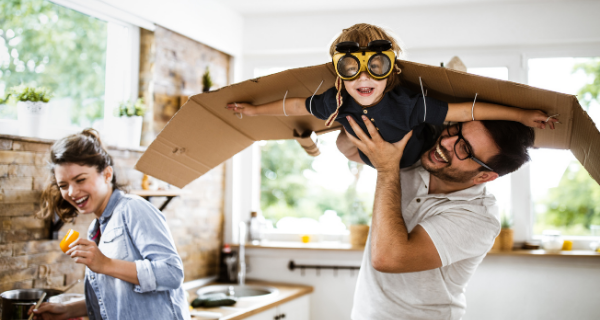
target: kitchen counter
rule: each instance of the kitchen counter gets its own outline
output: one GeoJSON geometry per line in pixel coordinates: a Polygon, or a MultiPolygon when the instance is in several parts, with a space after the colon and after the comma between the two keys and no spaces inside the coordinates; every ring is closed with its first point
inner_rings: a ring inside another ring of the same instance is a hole
{"type": "MultiPolygon", "coordinates": [[[[259,313],[313,292],[313,287],[304,285],[275,283],[249,280],[245,283],[249,285],[256,285],[271,286],[277,288],[279,292],[276,296],[253,300],[240,300],[235,305],[228,307],[202,308],[195,308],[196,311],[205,311],[221,313],[223,316],[219,320],[235,320],[244,319],[248,317],[259,313]]],[[[196,291],[200,288],[198,287],[188,290],[191,301],[197,297],[196,291]]],[[[191,316],[194,319],[204,319],[201,317],[191,316]]],[[[208,285],[217,285],[222,283],[212,283],[208,285]]]]}

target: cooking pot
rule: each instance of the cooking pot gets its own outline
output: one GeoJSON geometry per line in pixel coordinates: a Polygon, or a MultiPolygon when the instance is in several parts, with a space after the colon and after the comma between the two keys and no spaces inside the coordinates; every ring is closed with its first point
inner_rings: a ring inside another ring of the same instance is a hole
{"type": "Polygon", "coordinates": [[[44,292],[46,293],[45,302],[47,302],[49,297],[63,293],[63,291],[54,289],[15,289],[17,290],[4,291],[0,296],[2,301],[0,310],[1,320],[27,320],[29,317],[27,313],[31,306],[36,304],[44,292]]]}

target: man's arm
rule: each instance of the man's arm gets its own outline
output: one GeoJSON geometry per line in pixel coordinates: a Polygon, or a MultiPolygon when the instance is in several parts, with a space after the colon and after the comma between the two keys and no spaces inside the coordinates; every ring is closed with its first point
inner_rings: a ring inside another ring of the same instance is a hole
{"type": "Polygon", "coordinates": [[[374,126],[364,115],[363,120],[372,138],[370,139],[354,121],[352,117],[348,117],[348,121],[359,138],[359,140],[348,134],[348,137],[371,161],[377,171],[377,183],[374,202],[371,237],[371,262],[374,268],[380,272],[397,273],[422,271],[441,267],[442,263],[436,248],[433,242],[427,233],[421,226],[417,226],[409,234],[402,216],[402,206],[401,175],[399,165],[406,144],[412,135],[412,131],[401,140],[393,144],[384,141],[374,126]]]}

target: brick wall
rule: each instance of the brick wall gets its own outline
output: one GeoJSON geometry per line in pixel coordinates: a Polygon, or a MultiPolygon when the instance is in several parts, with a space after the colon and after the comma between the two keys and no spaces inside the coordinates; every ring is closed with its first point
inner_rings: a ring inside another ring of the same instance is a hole
{"type": "MultiPolygon", "coordinates": [[[[84,277],[84,267],[75,263],[59,249],[59,240],[47,240],[50,236],[48,223],[36,219],[32,216],[38,208],[41,191],[47,178],[46,159],[52,141],[31,139],[0,135],[0,292],[18,288],[60,288],[84,277]]],[[[190,190],[189,194],[174,198],[163,212],[184,264],[186,281],[216,274],[218,265],[218,257],[222,239],[224,176],[224,167],[222,164],[184,188],[190,190]]],[[[128,183],[131,189],[140,189],[142,174],[132,168],[143,152],[134,150],[108,149],[116,163],[115,170],[119,181],[128,183]]],[[[89,225],[95,217],[91,215],[81,215],[72,223],[66,224],[59,232],[60,240],[71,227],[85,235],[89,225]]],[[[71,292],[83,292],[83,283],[79,283],[71,292]]],[[[152,198],[153,203],[158,207],[165,198],[152,198]]]]}

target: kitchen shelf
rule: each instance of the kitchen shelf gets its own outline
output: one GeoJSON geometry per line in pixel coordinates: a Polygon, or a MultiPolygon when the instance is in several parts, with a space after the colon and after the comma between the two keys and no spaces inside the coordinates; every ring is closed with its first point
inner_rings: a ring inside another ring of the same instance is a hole
{"type": "Polygon", "coordinates": [[[190,193],[186,190],[176,189],[170,189],[168,190],[131,190],[130,193],[137,195],[149,201],[153,197],[166,197],[166,199],[163,203],[159,208],[160,212],[164,209],[174,197],[175,197],[190,193]]]}
{"type": "Polygon", "coordinates": [[[494,251],[496,250],[488,252],[487,256],[527,256],[566,257],[600,257],[600,253],[589,250],[579,250],[563,251],[551,252],[544,250],[524,250],[502,251],[494,251]]]}
{"type": "MultiPolygon", "coordinates": [[[[321,242],[307,243],[288,241],[264,241],[259,244],[246,244],[245,247],[247,248],[266,249],[282,249],[305,250],[318,250],[341,251],[364,251],[364,246],[353,246],[348,243],[335,243],[321,242]]],[[[232,247],[238,247],[238,244],[233,244],[232,247]]]]}

